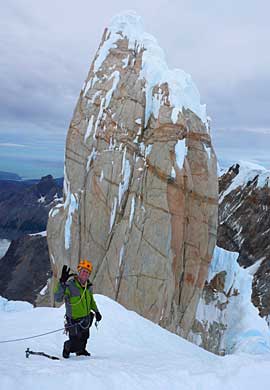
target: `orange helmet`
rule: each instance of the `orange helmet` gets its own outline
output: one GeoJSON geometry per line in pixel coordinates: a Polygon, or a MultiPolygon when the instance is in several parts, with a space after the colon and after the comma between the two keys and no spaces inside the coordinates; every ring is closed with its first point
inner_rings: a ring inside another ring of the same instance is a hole
{"type": "Polygon", "coordinates": [[[85,259],[81,259],[77,267],[78,273],[81,269],[85,269],[90,273],[92,272],[93,266],[91,262],[85,259]]]}

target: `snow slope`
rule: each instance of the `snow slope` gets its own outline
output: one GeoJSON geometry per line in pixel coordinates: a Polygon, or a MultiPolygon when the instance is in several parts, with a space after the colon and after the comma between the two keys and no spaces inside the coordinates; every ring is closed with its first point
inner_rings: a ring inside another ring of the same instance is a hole
{"type": "MultiPolygon", "coordinates": [[[[1,344],[0,353],[0,389],[16,390],[21,389],[33,390],[39,389],[53,390],[86,388],[98,390],[106,389],[170,389],[207,390],[238,389],[266,389],[269,382],[270,354],[258,355],[241,354],[219,357],[204,350],[146,320],[135,313],[127,310],[107,297],[96,295],[96,299],[103,317],[98,330],[91,328],[92,336],[87,348],[92,352],[92,357],[76,357],[72,355],[68,360],[53,361],[43,357],[31,356],[27,360],[24,352],[27,347],[36,351],[44,351],[50,354],[61,355],[63,341],[67,338],[61,332],[30,340],[11,343],[1,344]]],[[[23,337],[61,328],[63,324],[64,308],[35,308],[24,302],[8,302],[1,297],[0,308],[1,340],[23,337]]]]}

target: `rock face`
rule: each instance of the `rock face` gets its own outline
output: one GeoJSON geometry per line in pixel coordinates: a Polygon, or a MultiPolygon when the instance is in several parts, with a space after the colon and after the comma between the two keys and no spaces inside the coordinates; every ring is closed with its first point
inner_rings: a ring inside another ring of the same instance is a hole
{"type": "Polygon", "coordinates": [[[221,176],[219,181],[220,191],[219,223],[218,232],[218,245],[225,249],[239,252],[238,263],[246,268],[254,264],[254,270],[255,274],[253,279],[252,300],[255,306],[259,309],[260,315],[266,318],[269,323],[270,305],[270,286],[269,282],[270,268],[269,264],[270,258],[270,171],[260,166],[244,162],[240,162],[233,166],[221,176]]]}
{"type": "Polygon", "coordinates": [[[7,252],[0,262],[0,295],[11,300],[25,300],[34,303],[39,295],[39,293],[46,285],[47,281],[51,276],[51,270],[46,236],[35,235],[33,236],[26,236],[12,241],[10,246],[7,252]]]}
{"type": "Polygon", "coordinates": [[[135,14],[126,14],[115,17],[109,29],[105,30],[100,46],[93,62],[77,103],[67,136],[65,162],[64,203],[51,210],[47,230],[50,255],[54,276],[59,277],[63,264],[68,264],[75,270],[80,258],[92,259],[94,265],[93,280],[96,292],[106,295],[162,326],[186,337],[192,325],[198,301],[206,278],[216,241],[218,191],[215,154],[212,145],[205,114],[205,107],[200,105],[200,96],[189,75],[180,70],[170,71],[163,57],[163,53],[154,38],[143,32],[140,20],[135,14]]]}
{"type": "Polygon", "coordinates": [[[50,175],[44,177],[39,181],[20,181],[22,182],[12,181],[0,180],[0,238],[15,239],[29,233],[34,233],[46,230],[48,215],[51,208],[57,204],[62,196],[62,180],[54,180],[52,176],[50,175]]]}

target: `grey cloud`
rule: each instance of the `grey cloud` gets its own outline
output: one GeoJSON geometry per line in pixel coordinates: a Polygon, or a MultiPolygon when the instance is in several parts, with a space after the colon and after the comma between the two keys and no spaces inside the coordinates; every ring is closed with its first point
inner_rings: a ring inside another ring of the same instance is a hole
{"type": "Polygon", "coordinates": [[[270,82],[269,75],[265,75],[264,80],[261,75],[258,75],[256,79],[248,80],[242,80],[230,86],[230,85],[223,89],[222,94],[217,85],[213,90],[212,88],[209,94],[208,109],[214,120],[214,127],[241,128],[253,129],[261,128],[270,130],[270,92],[270,82]]]}
{"type": "MultiPolygon", "coordinates": [[[[270,128],[269,92],[270,82],[269,76],[270,62],[269,50],[270,30],[268,19],[270,4],[265,0],[256,3],[252,0],[217,2],[210,0],[200,1],[158,0],[152,1],[138,0],[135,5],[131,0],[104,1],[95,3],[85,0],[68,3],[64,0],[40,2],[33,0],[11,0],[2,4],[1,9],[2,20],[0,48],[1,53],[0,74],[0,142],[19,142],[30,145],[45,142],[49,149],[57,148],[59,155],[76,101],[104,29],[113,15],[125,9],[134,9],[143,17],[146,30],[157,38],[161,46],[166,51],[169,67],[179,67],[191,74],[200,91],[202,103],[207,103],[208,112],[213,119],[213,135],[217,151],[222,150],[223,154],[230,149],[226,142],[225,132],[229,129],[232,137],[232,144],[239,135],[236,129],[245,129],[270,128]]],[[[270,140],[259,135],[264,141],[253,150],[255,155],[260,148],[261,156],[270,145],[270,140]]],[[[240,147],[244,153],[250,136],[242,136],[240,147]]]]}
{"type": "Polygon", "coordinates": [[[219,160],[222,166],[228,166],[239,160],[246,160],[260,164],[270,169],[269,151],[270,139],[270,130],[257,128],[244,129],[236,128],[231,129],[227,128],[223,129],[213,129],[212,131],[213,143],[219,160]]]}
{"type": "Polygon", "coordinates": [[[0,147],[4,147],[17,148],[25,148],[26,146],[22,144],[10,143],[0,143],[0,147]]]}

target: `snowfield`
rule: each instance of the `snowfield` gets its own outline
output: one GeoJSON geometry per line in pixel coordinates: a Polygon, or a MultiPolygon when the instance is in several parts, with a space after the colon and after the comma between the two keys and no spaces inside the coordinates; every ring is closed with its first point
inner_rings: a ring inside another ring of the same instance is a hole
{"type": "MultiPolygon", "coordinates": [[[[56,361],[39,356],[30,356],[27,360],[24,353],[28,346],[33,351],[41,351],[54,355],[61,356],[63,342],[66,338],[62,331],[35,339],[10,343],[2,343],[0,349],[0,389],[16,390],[21,389],[34,390],[39,389],[53,390],[86,388],[98,390],[105,389],[150,389],[229,390],[267,389],[269,385],[270,357],[269,353],[253,355],[244,353],[220,357],[210,353],[154,324],[106,297],[97,294],[95,297],[103,318],[97,331],[93,325],[91,332],[91,337],[88,343],[88,350],[92,353],[92,357],[77,357],[73,355],[68,359],[56,361]]],[[[58,329],[63,327],[64,308],[34,308],[26,302],[15,302],[0,298],[0,317],[1,341],[34,335],[58,329]]]]}

